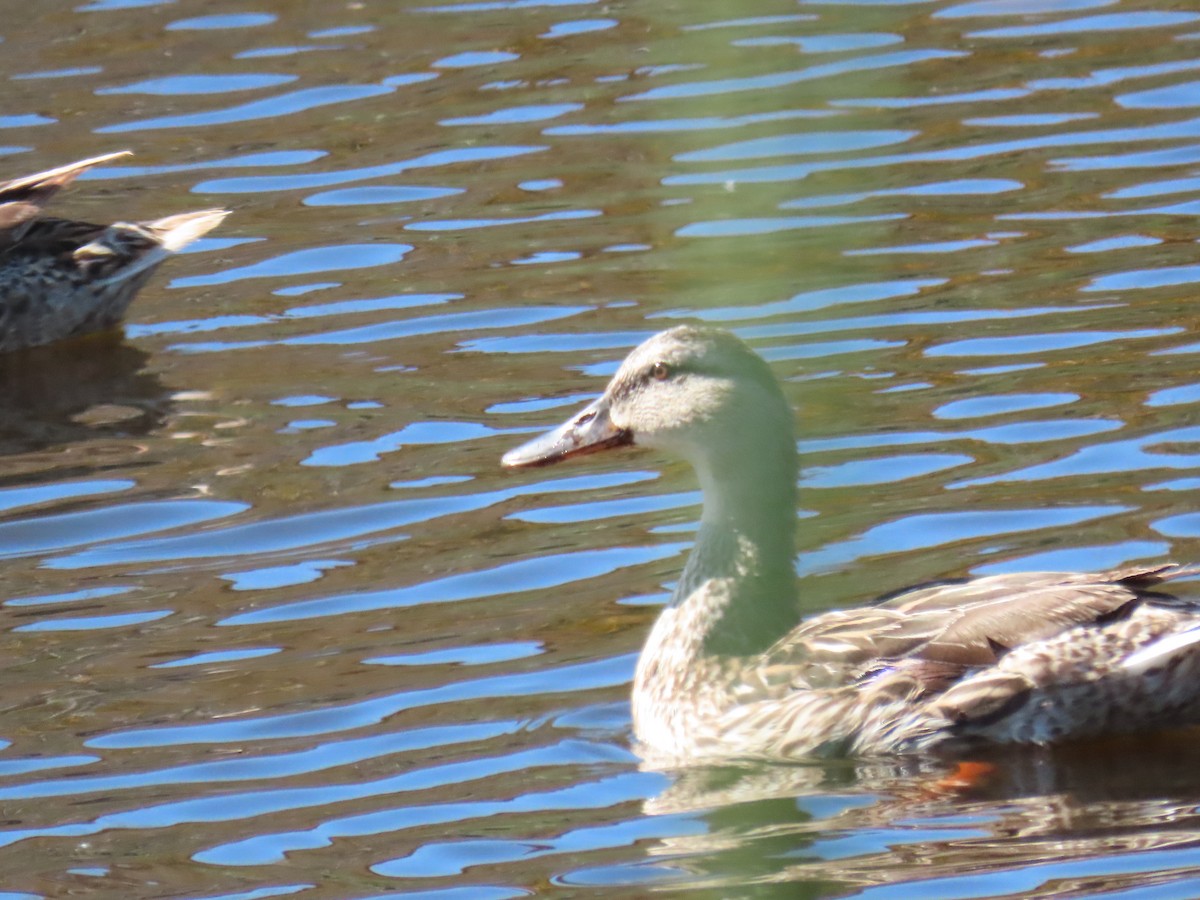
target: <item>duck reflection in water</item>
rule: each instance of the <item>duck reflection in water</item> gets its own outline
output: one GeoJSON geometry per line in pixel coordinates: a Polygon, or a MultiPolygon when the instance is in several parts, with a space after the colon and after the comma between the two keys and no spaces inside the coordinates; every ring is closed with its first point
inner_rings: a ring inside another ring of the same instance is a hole
{"type": "Polygon", "coordinates": [[[628,355],[600,398],[553,431],[505,454],[505,466],[541,465],[635,442],[681,456],[695,468],[705,495],[699,533],[670,602],[657,619],[636,666],[632,696],[634,735],[648,764],[669,766],[734,759],[790,759],[842,755],[869,756],[988,744],[1044,744],[1200,722],[1200,606],[1160,593],[1161,583],[1188,573],[1181,566],[1162,564],[1092,574],[1044,572],[992,576],[912,589],[861,609],[825,613],[801,622],[794,564],[797,464],[791,411],[768,365],[735,336],[719,329],[683,325],[651,337],[628,355]]]}
{"type": "Polygon", "coordinates": [[[14,353],[0,354],[0,454],[7,455],[86,438],[97,434],[142,435],[163,424],[172,404],[170,391],[154,373],[145,370],[150,355],[126,343],[118,332],[109,332],[14,353]]]}
{"type": "Polygon", "coordinates": [[[228,214],[225,210],[212,209],[175,215],[151,221],[102,225],[42,216],[42,207],[63,187],[94,165],[127,155],[123,151],[83,160],[69,165],[0,183],[0,354],[117,327],[137,292],[166,258],[211,230],[228,214]]]}
{"type": "Polygon", "coordinates": [[[706,886],[714,896],[741,896],[747,883],[760,886],[754,896],[845,896],[875,885],[888,885],[889,896],[1013,896],[1014,885],[1039,886],[1037,897],[1081,897],[1128,888],[1136,892],[1157,880],[1190,878],[1200,837],[1200,772],[1195,763],[1196,729],[1044,746],[979,746],[970,765],[957,765],[935,755],[849,760],[809,760],[790,765],[745,762],[690,766],[672,773],[672,784],[644,804],[647,815],[695,815],[703,809],[703,825],[647,846],[647,853],[669,885],[706,886]],[[1095,890],[1083,890],[1074,874],[1086,875],[1095,890]],[[787,885],[776,894],[764,886],[787,885]]]}

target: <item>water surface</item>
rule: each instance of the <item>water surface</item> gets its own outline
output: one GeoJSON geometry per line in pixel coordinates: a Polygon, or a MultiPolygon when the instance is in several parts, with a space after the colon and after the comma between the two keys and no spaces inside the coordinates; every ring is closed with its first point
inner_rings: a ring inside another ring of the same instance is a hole
{"type": "Polygon", "coordinates": [[[1200,213],[1200,13],[1146,1],[602,3],[585,0],[316,4],[214,0],[54,0],[1,23],[0,178],[124,148],[136,155],[88,174],[54,208],[75,218],[139,219],[221,204],[234,210],[220,229],[168,264],[132,307],[126,331],[0,361],[0,897],[303,898],[621,896],[680,890],[717,897],[1188,897],[1197,893],[1200,785],[1190,738],[989,756],[966,772],[937,758],[645,773],[630,750],[628,692],[635,655],[689,548],[700,500],[686,466],[637,451],[534,472],[501,472],[501,453],[595,395],[628,349],[655,330],[696,319],[732,327],[771,360],[797,410],[803,465],[798,557],[806,611],[853,605],[913,583],[977,573],[1200,558],[1196,214],[1200,213]]]}

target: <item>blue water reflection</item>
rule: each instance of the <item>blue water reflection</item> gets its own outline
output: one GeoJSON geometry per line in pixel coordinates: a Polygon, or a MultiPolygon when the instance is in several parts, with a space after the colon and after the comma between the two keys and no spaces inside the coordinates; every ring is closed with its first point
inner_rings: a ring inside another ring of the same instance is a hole
{"type": "Polygon", "coordinates": [[[797,411],[802,493],[797,561],[804,611],[857,605],[906,585],[982,572],[1101,568],[1200,557],[1195,300],[1200,13],[1104,0],[993,0],[613,7],[586,0],[472,0],[409,6],[96,0],[0,25],[8,61],[3,178],[117,149],[136,155],[89,172],[54,201],[53,213],[93,221],[151,218],[204,205],[233,209],[222,228],[166,264],[132,305],[124,335],[0,362],[0,592],[4,669],[0,684],[0,897],[157,896],[235,899],[279,896],[493,898],[560,893],[858,896],[1191,896],[1200,843],[1193,740],[991,754],[973,776],[943,759],[828,760],[665,773],[642,771],[629,734],[628,691],[638,648],[694,540],[700,498],[688,467],[636,448],[545,471],[501,472],[499,454],[594,398],[628,349],[662,327],[699,319],[732,328],[767,358],[797,411]]]}

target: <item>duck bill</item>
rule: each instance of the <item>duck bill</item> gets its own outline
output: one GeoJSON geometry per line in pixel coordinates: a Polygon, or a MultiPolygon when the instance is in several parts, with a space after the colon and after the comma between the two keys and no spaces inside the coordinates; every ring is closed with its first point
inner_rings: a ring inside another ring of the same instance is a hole
{"type": "Polygon", "coordinates": [[[611,420],[608,398],[602,396],[557,428],[509,451],[502,458],[502,465],[512,468],[545,465],[571,457],[598,451],[609,447],[632,444],[632,434],[628,430],[617,427],[611,420]]]}

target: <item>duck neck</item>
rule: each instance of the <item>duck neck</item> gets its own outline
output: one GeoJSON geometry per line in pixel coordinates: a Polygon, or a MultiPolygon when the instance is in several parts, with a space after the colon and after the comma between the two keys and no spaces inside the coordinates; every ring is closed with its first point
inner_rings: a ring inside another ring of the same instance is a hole
{"type": "Polygon", "coordinates": [[[758,445],[752,453],[708,453],[704,459],[693,459],[703,490],[703,511],[698,535],[668,608],[657,623],[645,650],[670,654],[682,668],[694,668],[705,658],[747,657],[762,653],[798,624],[799,614],[795,588],[794,545],[796,502],[796,457],[790,429],[769,449],[758,445]]]}
{"type": "Polygon", "coordinates": [[[794,546],[796,503],[796,470],[794,445],[789,437],[785,450],[772,458],[760,455],[747,465],[746,457],[712,461],[718,465],[699,470],[704,494],[704,508],[696,543],[683,572],[673,600],[681,606],[707,594],[712,594],[702,652],[710,656],[744,656],[762,653],[797,624],[799,616],[795,589],[794,546]]]}

